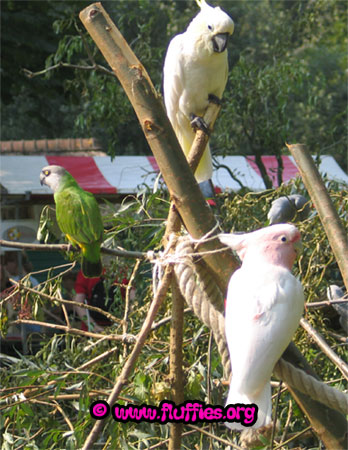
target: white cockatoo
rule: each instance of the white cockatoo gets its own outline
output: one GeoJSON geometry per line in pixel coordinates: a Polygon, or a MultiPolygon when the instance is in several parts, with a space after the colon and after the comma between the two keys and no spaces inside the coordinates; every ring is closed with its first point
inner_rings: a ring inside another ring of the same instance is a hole
{"type": "MultiPolygon", "coordinates": [[[[181,146],[187,157],[195,136],[194,127],[207,128],[202,118],[210,100],[220,102],[227,80],[228,72],[227,45],[229,36],[234,32],[234,21],[218,7],[212,7],[203,0],[196,0],[201,9],[199,13],[195,16],[184,33],[175,36],[170,42],[165,59],[163,73],[163,80],[164,100],[168,116],[181,146]]],[[[212,174],[212,164],[209,146],[208,144],[195,175],[197,181],[201,182],[211,178],[212,174]]]]}
{"type": "MultiPolygon", "coordinates": [[[[270,424],[272,411],[270,378],[275,365],[290,342],[294,333],[298,326],[304,307],[304,297],[302,285],[290,272],[296,257],[296,250],[301,244],[300,231],[292,224],[277,224],[253,232],[242,234],[219,234],[220,241],[236,251],[242,262],[241,268],[234,272],[229,282],[226,306],[225,323],[226,336],[230,354],[232,369],[232,378],[226,405],[239,403],[246,404],[256,404],[258,408],[258,418],[252,429],[270,424]]],[[[229,428],[237,430],[246,429],[241,423],[235,422],[225,423],[229,428]]]]}

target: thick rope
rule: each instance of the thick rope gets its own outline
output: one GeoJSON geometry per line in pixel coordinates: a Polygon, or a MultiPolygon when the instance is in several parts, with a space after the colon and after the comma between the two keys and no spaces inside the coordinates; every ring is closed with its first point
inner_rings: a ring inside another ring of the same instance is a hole
{"type": "Polygon", "coordinates": [[[286,384],[330,407],[339,411],[344,414],[348,414],[348,397],[345,393],[326,384],[309,375],[302,370],[297,368],[290,363],[281,358],[277,363],[274,369],[274,373],[279,379],[284,380],[286,384]]]}
{"type": "MultiPolygon", "coordinates": [[[[186,301],[198,318],[208,327],[212,330],[221,357],[224,370],[224,376],[228,379],[231,373],[231,368],[229,354],[225,334],[225,319],[222,311],[223,305],[223,296],[221,292],[207,268],[200,262],[195,262],[193,245],[186,236],[178,239],[174,260],[174,271],[177,278],[180,290],[186,301]]],[[[281,358],[277,363],[274,370],[275,374],[287,384],[301,392],[322,403],[345,414],[348,414],[348,396],[344,393],[321,382],[281,358]]]]}
{"type": "Polygon", "coordinates": [[[196,315],[207,326],[212,330],[222,361],[225,377],[229,378],[231,371],[230,359],[225,337],[224,324],[224,316],[221,311],[223,307],[224,302],[222,294],[214,280],[208,271],[202,263],[198,263],[194,264],[193,257],[193,246],[188,239],[180,239],[176,248],[175,255],[179,256],[175,265],[174,270],[180,290],[187,303],[196,315]],[[188,255],[184,259],[183,255],[188,255]]]}

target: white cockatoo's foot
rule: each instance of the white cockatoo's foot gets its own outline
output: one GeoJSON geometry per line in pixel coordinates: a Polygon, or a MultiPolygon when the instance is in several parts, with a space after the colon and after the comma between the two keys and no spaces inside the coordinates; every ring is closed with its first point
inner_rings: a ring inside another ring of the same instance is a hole
{"type": "Polygon", "coordinates": [[[210,132],[208,126],[202,117],[196,115],[192,113],[191,112],[190,117],[191,125],[195,132],[198,129],[202,131],[208,135],[210,135],[210,132]]]}

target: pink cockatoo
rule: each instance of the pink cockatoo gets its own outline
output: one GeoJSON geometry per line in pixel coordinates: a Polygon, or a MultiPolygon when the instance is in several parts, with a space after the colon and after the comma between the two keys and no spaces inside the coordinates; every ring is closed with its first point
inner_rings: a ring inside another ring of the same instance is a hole
{"type": "MultiPolygon", "coordinates": [[[[275,365],[290,342],[298,326],[304,307],[304,297],[302,285],[290,272],[296,257],[296,251],[301,244],[300,232],[295,226],[288,224],[277,224],[246,234],[219,234],[220,241],[236,251],[242,262],[241,268],[234,272],[229,282],[225,318],[225,331],[230,354],[233,375],[226,404],[256,404],[258,408],[258,418],[251,428],[258,428],[270,423],[272,410],[270,378],[275,365]]],[[[225,422],[228,427],[235,430],[246,429],[240,422],[225,422]]]]}

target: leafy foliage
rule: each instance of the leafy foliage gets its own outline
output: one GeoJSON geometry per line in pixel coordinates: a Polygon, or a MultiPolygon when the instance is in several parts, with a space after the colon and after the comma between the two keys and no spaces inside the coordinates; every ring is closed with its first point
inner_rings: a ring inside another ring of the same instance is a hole
{"type": "MultiPolygon", "coordinates": [[[[131,350],[131,345],[109,340],[97,340],[86,337],[63,334],[56,330],[52,336],[42,334],[40,349],[31,355],[3,356],[0,372],[2,386],[7,386],[1,391],[2,405],[5,413],[2,417],[4,448],[16,448],[22,444],[26,448],[80,448],[94,422],[89,413],[89,406],[94,399],[106,399],[131,350]],[[108,356],[84,368],[84,364],[105,352],[110,352],[108,356]]],[[[160,190],[154,193],[147,191],[136,197],[128,198],[119,210],[115,210],[113,205],[107,205],[109,212],[105,219],[108,230],[105,244],[111,247],[121,244],[128,249],[146,250],[159,248],[168,209],[167,192],[160,190]]],[[[191,313],[186,313],[184,329],[184,348],[185,398],[223,405],[227,388],[220,383],[223,375],[220,358],[214,342],[209,350],[210,331],[191,313]]],[[[131,375],[118,400],[120,404],[128,403],[158,405],[161,400],[170,399],[171,389],[168,377],[169,353],[169,321],[157,328],[151,333],[131,375]]],[[[314,210],[310,217],[299,225],[303,236],[304,250],[293,272],[302,279],[308,303],[323,298],[328,284],[342,284],[342,280],[317,215],[314,210]]],[[[225,193],[218,196],[216,212],[224,231],[249,231],[267,225],[267,212],[273,199],[296,192],[306,193],[298,178],[292,183],[259,193],[251,192],[225,193]]],[[[130,422],[126,424],[109,420],[96,447],[105,445],[109,448],[141,449],[165,441],[169,435],[169,425],[130,422]]],[[[151,266],[145,261],[140,264],[135,275],[136,298],[131,302],[127,323],[127,333],[137,335],[143,323],[152,297],[151,266]]],[[[316,346],[300,327],[295,335],[295,341],[311,365],[324,380],[342,390],[344,386],[339,370],[316,346]]],[[[307,309],[305,316],[343,359],[346,349],[336,338],[341,333],[334,310],[329,309],[307,309]]],[[[276,414],[283,426],[288,422],[287,434],[293,436],[307,427],[306,419],[286,391],[281,396],[276,414]]],[[[51,296],[52,300],[20,291],[22,298],[28,297],[38,315],[42,308],[50,308],[53,300],[61,298],[61,275],[57,275],[39,286],[39,290],[51,296]]],[[[194,433],[183,438],[185,448],[207,447],[210,441],[213,449],[222,448],[218,438],[232,439],[223,424],[215,424],[210,427],[217,439],[211,439],[194,433]]],[[[344,226],[348,225],[348,197],[344,194],[346,187],[332,183],[327,186],[344,226]]],[[[119,298],[111,312],[120,319],[105,334],[123,334],[124,302],[119,298]]],[[[118,259],[112,261],[112,271],[117,274],[133,272],[132,261],[118,259]]],[[[169,295],[156,320],[170,316],[171,299],[169,295]]],[[[312,437],[298,438],[302,445],[315,449],[319,443],[312,437]]],[[[183,431],[191,431],[188,426],[183,431]]],[[[284,444],[283,449],[291,448],[284,444]]]]}

